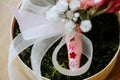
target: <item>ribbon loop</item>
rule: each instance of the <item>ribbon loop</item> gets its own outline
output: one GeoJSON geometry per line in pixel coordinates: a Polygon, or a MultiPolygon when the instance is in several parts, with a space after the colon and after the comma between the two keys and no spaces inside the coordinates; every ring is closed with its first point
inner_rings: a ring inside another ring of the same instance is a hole
{"type": "Polygon", "coordinates": [[[43,40],[42,41],[40,37],[35,43],[32,49],[31,58],[31,62],[33,70],[38,78],[38,79],[42,80],[40,79],[41,73],[41,69],[40,71],[41,64],[41,60],[42,62],[43,57],[49,48],[59,39],[64,35],[60,34],[52,37],[48,38],[47,38],[43,40]],[[40,75],[40,76],[39,77],[39,75],[40,75]]]}
{"type": "Polygon", "coordinates": [[[76,76],[80,75],[84,73],[89,69],[92,59],[93,54],[92,56],[93,51],[93,47],[91,41],[86,37],[82,34],[79,36],[82,38],[83,46],[83,50],[84,48],[83,53],[88,59],[88,61],[84,64],[85,65],[79,68],[80,69],[70,70],[63,68],[58,64],[57,59],[57,55],[60,49],[63,45],[65,45],[66,42],[64,38],[62,40],[58,46],[56,48],[53,53],[52,60],[54,67],[61,73],[68,76],[76,76]]]}

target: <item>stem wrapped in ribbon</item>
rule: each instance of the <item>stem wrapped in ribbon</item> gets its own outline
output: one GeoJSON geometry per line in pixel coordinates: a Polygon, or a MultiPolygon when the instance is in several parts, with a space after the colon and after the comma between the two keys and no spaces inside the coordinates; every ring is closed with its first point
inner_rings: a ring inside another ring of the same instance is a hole
{"type": "MultiPolygon", "coordinates": [[[[77,14],[76,13],[74,17],[71,17],[71,13],[72,15],[73,11],[66,11],[68,4],[66,0],[63,1],[61,0],[58,1],[57,6],[61,6],[58,3],[62,4],[61,5],[65,4],[64,9],[59,12],[60,13],[62,12],[66,12],[66,13],[64,14],[68,16],[66,16],[59,14],[63,17],[61,18],[57,15],[58,13],[54,13],[56,15],[49,14],[52,10],[56,10],[54,7],[56,6],[51,7],[54,9],[50,9],[51,5],[47,6],[37,6],[31,3],[31,2],[27,0],[25,1],[24,1],[22,6],[21,7],[20,12],[19,10],[12,7],[9,7],[11,11],[15,16],[19,24],[21,32],[21,34],[16,37],[12,42],[10,47],[9,58],[9,66],[8,68],[9,72],[10,80],[14,80],[14,75],[12,72],[13,68],[12,65],[13,61],[22,51],[28,47],[33,44],[33,46],[31,54],[31,61],[33,72],[36,76],[38,80],[42,80],[40,66],[41,68],[41,62],[43,57],[47,51],[56,41],[62,37],[63,37],[61,41],[58,46],[57,46],[53,52],[52,61],[55,68],[61,73],[65,75],[71,76],[75,76],[80,75],[84,73],[89,69],[92,59],[92,55],[93,49],[91,41],[86,37],[82,34],[77,31],[76,30],[76,24],[72,22],[76,22],[76,18],[80,15],[77,14]],[[60,48],[67,43],[68,50],[69,66],[70,69],[65,69],[60,66],[59,65],[57,61],[57,55],[60,48]],[[82,52],[88,59],[88,60],[81,68],[80,65],[80,59],[82,52]],[[58,22],[53,22],[57,20],[52,17],[58,18],[57,21],[58,22]],[[52,20],[49,18],[53,18],[54,21],[50,21],[52,20]],[[39,10],[39,12],[35,12],[38,10],[39,10]],[[26,2],[27,4],[27,5],[25,4],[26,2]],[[64,17],[66,17],[66,18],[62,18],[64,17]],[[63,2],[66,1],[65,3],[63,2]]],[[[91,28],[91,26],[87,26],[90,27],[87,31],[91,28]]],[[[72,9],[74,8],[73,6],[72,9]]]]}

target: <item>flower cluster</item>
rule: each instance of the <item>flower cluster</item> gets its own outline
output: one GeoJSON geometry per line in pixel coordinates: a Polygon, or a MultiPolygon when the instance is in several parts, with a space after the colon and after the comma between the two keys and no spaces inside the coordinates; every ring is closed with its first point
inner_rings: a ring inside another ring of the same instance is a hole
{"type": "Polygon", "coordinates": [[[84,32],[87,32],[91,30],[92,26],[91,21],[90,22],[91,17],[101,14],[105,12],[110,12],[119,11],[120,9],[120,0],[58,0],[56,4],[56,5],[53,6],[47,11],[46,16],[48,20],[56,22],[64,22],[65,24],[66,31],[72,31],[76,28],[76,24],[79,24],[79,28],[84,32]]]}

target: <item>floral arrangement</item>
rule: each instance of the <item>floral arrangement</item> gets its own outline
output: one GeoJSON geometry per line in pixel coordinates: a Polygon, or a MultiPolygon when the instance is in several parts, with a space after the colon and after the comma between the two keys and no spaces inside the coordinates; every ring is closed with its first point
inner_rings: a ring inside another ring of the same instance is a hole
{"type": "MultiPolygon", "coordinates": [[[[120,0],[58,0],[55,5],[45,7],[45,10],[41,8],[41,11],[39,11],[44,13],[44,16],[41,12],[40,15],[37,15],[30,12],[26,10],[22,15],[18,10],[11,7],[10,10],[12,11],[16,18],[20,26],[20,29],[22,33],[15,38],[10,47],[10,54],[11,52],[9,59],[9,71],[11,71],[11,62],[14,60],[15,56],[16,56],[26,48],[32,44],[34,44],[31,55],[31,63],[33,70],[34,73],[38,79],[41,79],[41,72],[39,68],[41,66],[41,61],[46,52],[56,41],[62,37],[63,38],[53,52],[52,61],[55,68],[61,73],[68,76],[76,76],[80,75],[84,73],[89,69],[92,59],[92,50],[93,48],[90,40],[81,33],[89,32],[92,28],[91,18],[92,20],[92,18],[103,13],[111,13],[116,12],[120,10],[120,0]],[[60,66],[59,65],[57,61],[57,53],[58,53],[60,49],[65,43],[67,46],[68,51],[68,55],[69,69],[65,69],[60,66]],[[81,68],[80,65],[82,53],[88,58],[88,60],[81,68]],[[11,58],[11,55],[15,55],[13,56],[11,58]],[[31,26],[35,26],[34,28],[31,26]],[[38,48],[40,47],[41,49],[38,48]],[[37,64],[39,64],[40,62],[40,65],[37,64]]],[[[30,3],[30,4],[33,8],[35,7],[34,5],[30,3]]],[[[12,80],[12,76],[10,73],[11,79],[12,80]]]]}
{"type": "MultiPolygon", "coordinates": [[[[56,23],[61,22],[65,23],[65,26],[66,32],[70,32],[75,31],[79,33],[84,32],[89,32],[91,30],[92,26],[92,24],[90,20],[92,18],[103,13],[110,13],[115,12],[120,10],[120,3],[119,5],[120,0],[58,0],[56,4],[49,9],[46,14],[47,19],[51,21],[56,22],[56,23]]],[[[81,47],[78,49],[81,50],[81,51],[81,52],[77,52],[78,53],[80,54],[76,54],[76,52],[75,48],[76,48],[77,45],[73,42],[75,42],[74,38],[72,39],[71,40],[71,41],[67,43],[69,57],[69,67],[70,69],[79,68],[79,63],[80,59],[79,59],[75,61],[74,60],[78,55],[81,56],[80,53],[82,53],[82,50],[82,46],[80,45],[77,46],[81,47]],[[75,68],[72,68],[73,67],[75,68]]],[[[81,42],[77,42],[77,44],[83,44],[81,42]]]]}
{"type": "Polygon", "coordinates": [[[75,29],[77,27],[74,25],[79,24],[79,26],[82,31],[83,32],[87,32],[91,30],[92,26],[90,19],[95,16],[99,15],[103,13],[110,13],[115,12],[120,10],[120,3],[119,5],[120,0],[60,0],[55,4],[57,5],[55,5],[51,8],[50,8],[49,12],[48,10],[46,15],[48,20],[51,20],[56,22],[60,21],[58,22],[62,21],[60,22],[65,22],[66,25],[65,26],[68,31],[71,31],[75,29]]]}

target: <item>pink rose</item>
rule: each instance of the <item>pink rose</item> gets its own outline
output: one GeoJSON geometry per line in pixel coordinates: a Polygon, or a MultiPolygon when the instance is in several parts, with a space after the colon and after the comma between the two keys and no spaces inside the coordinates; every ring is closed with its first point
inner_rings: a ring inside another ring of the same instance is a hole
{"type": "Polygon", "coordinates": [[[94,4],[94,0],[78,0],[81,2],[80,7],[82,9],[86,9],[90,6],[93,6],[94,4]]]}
{"type": "Polygon", "coordinates": [[[113,0],[79,0],[81,3],[81,7],[79,8],[83,9],[87,9],[89,7],[94,7],[99,8],[100,6],[105,4],[113,0]]]}
{"type": "Polygon", "coordinates": [[[111,7],[109,8],[107,12],[110,13],[120,11],[120,0],[110,0],[114,2],[113,3],[111,7]]]}
{"type": "MultiPolygon", "coordinates": [[[[77,0],[80,1],[80,5],[79,9],[87,9],[89,7],[97,7],[97,8],[105,3],[109,1],[110,0],[77,0]]],[[[72,0],[66,0],[70,3],[72,0]]]]}

